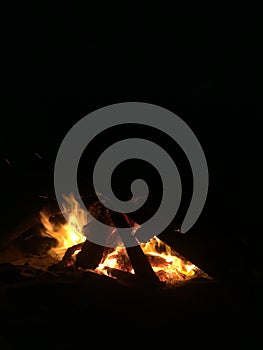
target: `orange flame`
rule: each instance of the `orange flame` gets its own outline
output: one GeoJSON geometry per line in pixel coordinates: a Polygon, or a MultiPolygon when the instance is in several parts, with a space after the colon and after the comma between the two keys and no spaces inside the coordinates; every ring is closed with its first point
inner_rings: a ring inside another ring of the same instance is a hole
{"type": "MultiPolygon", "coordinates": [[[[83,227],[87,222],[87,214],[80,206],[72,193],[68,197],[64,195],[63,212],[67,219],[66,225],[61,223],[55,224],[50,220],[51,214],[44,210],[40,212],[40,219],[45,229],[41,232],[43,236],[48,236],[55,239],[57,241],[57,245],[49,250],[48,254],[57,259],[60,260],[62,259],[67,249],[72,246],[84,242],[86,238],[81,232],[83,227]]],[[[78,250],[74,253],[77,254],[78,250]]]]}

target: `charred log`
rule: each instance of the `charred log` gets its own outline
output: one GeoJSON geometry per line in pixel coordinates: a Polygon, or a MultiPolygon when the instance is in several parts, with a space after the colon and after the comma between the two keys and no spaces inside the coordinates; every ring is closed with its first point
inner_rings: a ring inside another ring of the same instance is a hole
{"type": "Polygon", "coordinates": [[[86,240],[83,244],[81,251],[77,254],[75,263],[76,267],[80,267],[86,269],[96,269],[102,259],[105,247],[102,246],[94,243],[90,241],[86,240]]]}
{"type": "Polygon", "coordinates": [[[80,243],[73,246],[67,249],[63,257],[62,261],[66,262],[72,259],[72,258],[74,254],[77,250],[81,250],[84,244],[84,242],[82,243],[80,243]]]}
{"type": "MultiPolygon", "coordinates": [[[[137,241],[136,241],[134,237],[134,246],[130,247],[126,247],[126,250],[132,265],[134,269],[135,274],[140,282],[141,284],[149,286],[159,286],[161,283],[159,279],[153,270],[148,258],[144,253],[137,241]]],[[[111,217],[116,227],[125,227],[130,226],[132,231],[132,220],[125,215],[117,213],[111,213],[111,217]]],[[[126,237],[121,237],[125,246],[126,237]]],[[[133,237],[131,232],[131,236],[129,239],[133,237]]]]}
{"type": "MultiPolygon", "coordinates": [[[[81,251],[77,255],[75,264],[77,268],[78,267],[86,269],[96,269],[102,260],[104,256],[105,251],[105,247],[92,242],[87,239],[86,240],[83,245],[81,251]]],[[[89,209],[96,218],[101,221],[110,226],[114,226],[110,219],[108,212],[101,207],[100,202],[96,202],[89,206],[89,209]]],[[[85,227],[92,231],[92,222],[85,227]]]]}
{"type": "Polygon", "coordinates": [[[108,267],[107,270],[107,274],[112,277],[116,278],[118,282],[127,287],[131,287],[133,288],[138,286],[138,281],[136,275],[133,274],[129,272],[120,270],[115,268],[112,268],[108,267]]]}

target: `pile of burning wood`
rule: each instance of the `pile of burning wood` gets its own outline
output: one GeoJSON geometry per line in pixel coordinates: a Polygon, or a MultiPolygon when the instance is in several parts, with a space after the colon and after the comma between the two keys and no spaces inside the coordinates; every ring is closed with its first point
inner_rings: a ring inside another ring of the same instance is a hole
{"type": "MultiPolygon", "coordinates": [[[[18,260],[10,256],[10,261],[18,265],[26,262],[29,265],[45,267],[47,271],[80,270],[87,270],[106,275],[126,284],[155,287],[179,284],[197,277],[210,278],[206,273],[179,254],[159,238],[155,236],[146,243],[136,244],[131,247],[126,247],[121,241],[119,247],[113,248],[97,244],[87,239],[83,232],[83,228],[92,230],[92,224],[87,222],[85,214],[80,208],[78,201],[72,196],[67,196],[65,200],[65,212],[57,211],[49,205],[41,209],[36,218],[28,223],[29,228],[25,230],[20,229],[12,239],[16,246],[25,251],[27,255],[18,260]],[[46,261],[45,266],[42,261],[46,261]]],[[[134,227],[138,226],[132,219],[125,214],[110,212],[100,202],[95,201],[88,207],[92,215],[112,228],[112,232],[116,231],[118,227],[134,227]]]]}

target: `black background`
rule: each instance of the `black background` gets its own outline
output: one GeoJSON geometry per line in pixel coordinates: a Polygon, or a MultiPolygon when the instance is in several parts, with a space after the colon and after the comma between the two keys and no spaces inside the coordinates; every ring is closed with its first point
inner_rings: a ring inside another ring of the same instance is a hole
{"type": "MultiPolygon", "coordinates": [[[[53,192],[53,167],[58,148],[67,131],[81,118],[93,111],[109,104],[130,101],[139,101],[157,104],[172,111],[182,118],[194,131],[204,149],[209,167],[210,181],[208,200],[199,221],[185,239],[197,241],[219,256],[221,251],[226,254],[218,264],[241,251],[259,264],[261,259],[260,236],[261,179],[260,170],[262,143],[260,122],[262,115],[261,81],[262,77],[262,5],[249,6],[240,4],[234,7],[191,5],[182,4],[173,6],[159,2],[152,4],[107,4],[93,3],[83,7],[68,0],[62,3],[39,4],[32,7],[19,5],[7,13],[3,29],[2,55],[3,87],[1,108],[1,158],[3,218],[25,215],[28,197],[53,192]],[[40,160],[35,152],[42,156],[40,160]]],[[[190,255],[198,260],[198,246],[192,245],[190,255]]],[[[5,220],[4,228],[10,224],[5,220]]]]}

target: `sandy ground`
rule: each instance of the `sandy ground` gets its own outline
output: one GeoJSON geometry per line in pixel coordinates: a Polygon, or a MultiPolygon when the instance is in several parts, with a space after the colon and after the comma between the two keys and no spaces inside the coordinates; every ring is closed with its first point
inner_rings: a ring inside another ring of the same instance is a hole
{"type": "MultiPolygon", "coordinates": [[[[10,246],[7,250],[2,252],[0,256],[0,308],[1,314],[0,331],[1,349],[18,349],[22,347],[43,349],[67,349],[75,347],[89,347],[94,343],[98,346],[121,343],[124,348],[129,345],[136,346],[143,343],[153,346],[160,344],[174,345],[178,343],[188,342],[191,337],[196,337],[197,342],[207,342],[207,338],[212,336],[215,342],[230,340],[237,343],[242,342],[243,337],[253,336],[256,340],[259,311],[255,298],[255,290],[235,283],[225,284],[218,281],[197,278],[181,285],[174,287],[157,289],[141,288],[135,284],[131,287],[106,276],[89,271],[68,270],[64,271],[47,271],[47,267],[56,262],[51,257],[28,256],[17,248],[10,246]]],[[[260,293],[259,287],[256,293],[260,293]]]]}

